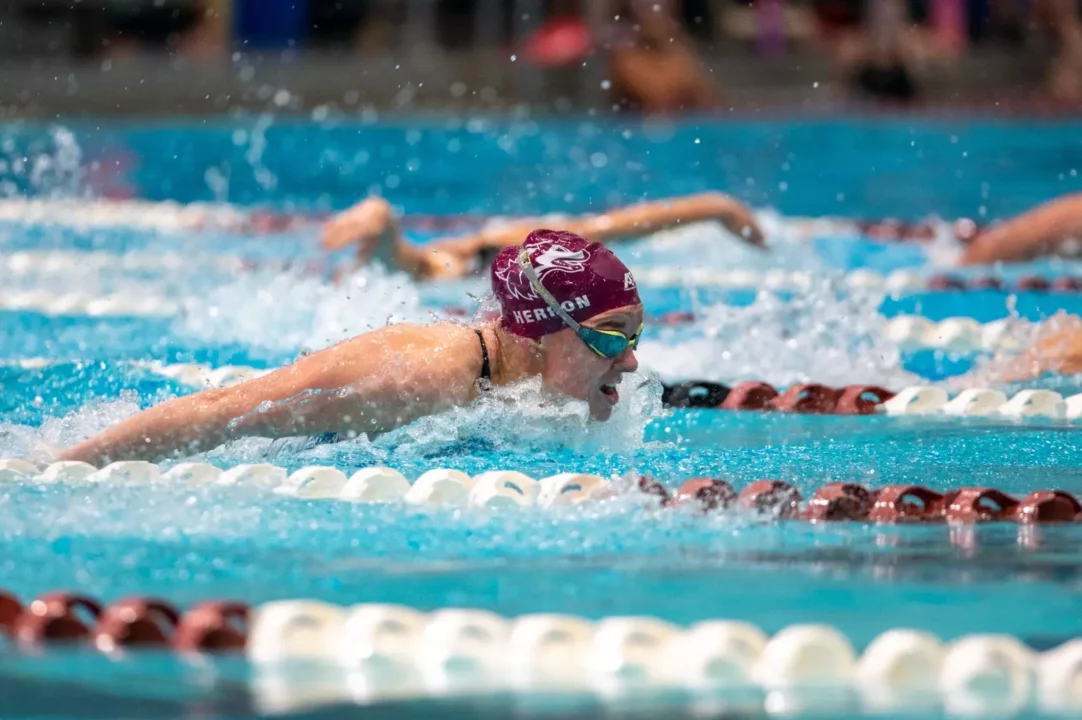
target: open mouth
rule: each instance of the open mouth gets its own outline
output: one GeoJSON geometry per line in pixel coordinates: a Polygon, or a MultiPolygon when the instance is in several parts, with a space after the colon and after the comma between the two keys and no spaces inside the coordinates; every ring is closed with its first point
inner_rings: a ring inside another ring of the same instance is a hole
{"type": "Polygon", "coordinates": [[[601,393],[614,405],[619,401],[619,394],[615,383],[608,383],[600,386],[601,393]]]}

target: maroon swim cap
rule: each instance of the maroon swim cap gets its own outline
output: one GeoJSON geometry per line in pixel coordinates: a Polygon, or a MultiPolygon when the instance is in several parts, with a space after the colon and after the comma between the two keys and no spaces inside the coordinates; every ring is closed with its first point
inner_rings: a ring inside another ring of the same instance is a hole
{"type": "Polygon", "coordinates": [[[543,286],[572,318],[580,322],[607,311],[641,303],[635,280],[626,266],[609,250],[599,243],[592,243],[574,233],[539,229],[531,233],[521,247],[507,247],[500,251],[493,262],[491,273],[492,290],[501,304],[503,326],[515,335],[536,339],[565,328],[564,322],[536,292],[517,261],[521,250],[526,250],[543,286]]]}

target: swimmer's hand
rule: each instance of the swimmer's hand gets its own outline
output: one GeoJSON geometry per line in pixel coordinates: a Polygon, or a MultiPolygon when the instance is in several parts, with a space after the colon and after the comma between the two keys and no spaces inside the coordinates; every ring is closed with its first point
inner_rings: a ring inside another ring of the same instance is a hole
{"type": "Polygon", "coordinates": [[[392,208],[386,200],[376,197],[368,198],[326,222],[323,227],[321,246],[325,252],[335,252],[356,244],[358,256],[365,260],[381,254],[378,246],[389,241],[393,248],[395,222],[392,208]]]}
{"type": "Polygon", "coordinates": [[[749,245],[762,249],[766,249],[764,234],[756,222],[750,209],[737,201],[733,200],[730,208],[722,220],[727,229],[749,245]]]}

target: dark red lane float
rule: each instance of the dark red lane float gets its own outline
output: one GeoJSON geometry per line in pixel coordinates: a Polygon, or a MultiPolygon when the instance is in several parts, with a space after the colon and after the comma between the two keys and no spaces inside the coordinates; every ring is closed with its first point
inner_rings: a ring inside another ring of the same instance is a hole
{"type": "Polygon", "coordinates": [[[706,511],[725,509],[732,505],[737,499],[737,493],[729,483],[723,480],[712,478],[694,478],[684,483],[677,491],[674,498],[674,504],[681,503],[697,503],[706,511]]]}
{"type": "Polygon", "coordinates": [[[250,613],[248,606],[242,603],[229,601],[211,601],[194,606],[181,617],[173,637],[173,647],[181,652],[221,653],[242,651],[245,646],[247,638],[247,629],[250,613]]]}
{"type": "Polygon", "coordinates": [[[0,590],[0,631],[6,634],[10,634],[13,626],[17,618],[23,611],[23,607],[17,598],[10,594],[0,590]]]}
{"type": "Polygon", "coordinates": [[[40,596],[29,603],[13,624],[12,635],[19,644],[32,645],[48,642],[83,642],[90,636],[90,627],[101,614],[101,605],[96,601],[84,595],[62,592],[52,592],[40,596]],[[80,611],[87,619],[78,617],[80,611]]]}
{"type": "Polygon", "coordinates": [[[771,401],[771,407],[777,411],[806,414],[828,414],[833,413],[841,395],[841,390],[817,383],[802,383],[791,386],[782,394],[771,401]]]}
{"type": "Polygon", "coordinates": [[[993,276],[980,276],[970,279],[968,285],[968,289],[973,290],[1002,290],[1004,285],[1001,279],[993,276]]]}
{"type": "Polygon", "coordinates": [[[1052,290],[1060,292],[1078,292],[1082,291],[1082,279],[1068,276],[1055,279],[1052,283],[1052,290]]]}
{"type": "Polygon", "coordinates": [[[1015,514],[1019,501],[1003,492],[995,489],[976,487],[950,491],[945,494],[943,503],[946,520],[952,523],[967,524],[987,522],[1009,521],[1014,520],[1015,514]]]}
{"type": "Polygon", "coordinates": [[[846,415],[865,415],[874,414],[878,406],[894,397],[895,393],[878,386],[868,385],[851,385],[844,388],[839,396],[834,409],[835,414],[846,415]]]}
{"type": "Polygon", "coordinates": [[[878,490],[868,516],[869,521],[885,524],[923,522],[943,520],[943,495],[930,489],[915,485],[890,485],[878,490]]]}
{"type": "Polygon", "coordinates": [[[967,290],[967,282],[962,278],[950,275],[935,275],[928,279],[927,288],[934,291],[946,291],[967,290]]]}
{"type": "Polygon", "coordinates": [[[721,405],[721,409],[732,410],[765,410],[771,408],[771,403],[778,395],[778,391],[771,385],[761,382],[750,381],[741,383],[732,388],[721,405]]]}
{"type": "Polygon", "coordinates": [[[760,480],[752,482],[738,494],[737,502],[740,506],[758,511],[774,513],[781,518],[795,518],[799,516],[801,496],[798,490],[791,485],[781,480],[760,480]]]}
{"type": "Polygon", "coordinates": [[[171,605],[157,599],[138,596],[122,599],[105,608],[91,636],[96,647],[104,652],[112,651],[124,647],[159,647],[169,645],[175,628],[180,620],[179,612],[171,605]]]}
{"type": "Polygon", "coordinates": [[[1049,490],[1038,490],[1030,493],[1021,500],[1014,512],[1015,520],[1022,524],[1076,522],[1082,520],[1082,503],[1072,495],[1063,491],[1049,490]]]}
{"type": "Polygon", "coordinates": [[[1015,284],[1016,289],[1020,291],[1025,291],[1046,292],[1051,289],[1052,283],[1044,277],[1032,275],[1028,275],[1018,279],[1015,284]]]}
{"type": "Polygon", "coordinates": [[[860,484],[850,483],[832,482],[818,488],[809,501],[803,512],[803,518],[813,522],[859,521],[867,519],[876,495],[860,484]]]}
{"type": "Polygon", "coordinates": [[[667,489],[659,481],[647,476],[639,476],[638,481],[639,490],[645,494],[659,498],[665,504],[671,502],[671,498],[667,489]]]}

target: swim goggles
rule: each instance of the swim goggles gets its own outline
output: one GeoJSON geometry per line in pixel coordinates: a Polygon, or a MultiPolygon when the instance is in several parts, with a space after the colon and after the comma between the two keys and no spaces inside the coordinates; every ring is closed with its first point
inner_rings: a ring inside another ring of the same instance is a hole
{"type": "Polygon", "coordinates": [[[642,322],[635,334],[629,337],[620,331],[612,330],[603,330],[586,327],[577,322],[563,309],[561,305],[542,284],[531,262],[529,251],[524,249],[520,253],[517,260],[524,274],[530,281],[533,288],[555,314],[597,355],[607,358],[614,358],[619,356],[629,348],[633,350],[637,348],[644,326],[642,322]]]}

